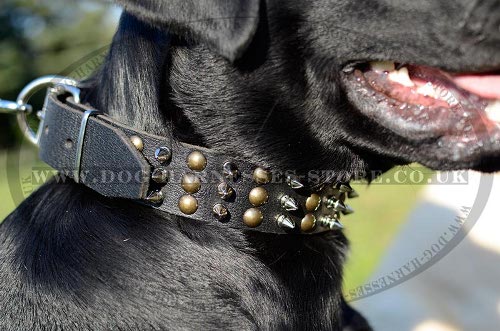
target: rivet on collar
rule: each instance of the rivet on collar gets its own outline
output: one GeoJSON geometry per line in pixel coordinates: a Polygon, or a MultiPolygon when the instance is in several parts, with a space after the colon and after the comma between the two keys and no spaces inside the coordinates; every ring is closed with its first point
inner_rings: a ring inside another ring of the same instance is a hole
{"type": "Polygon", "coordinates": [[[198,203],[197,199],[190,195],[183,195],[179,200],[178,205],[179,209],[185,214],[189,215],[193,214],[197,211],[198,207],[198,203]]]}
{"type": "Polygon", "coordinates": [[[260,206],[266,203],[268,199],[268,193],[266,189],[262,187],[254,187],[250,192],[248,197],[251,204],[256,207],[260,206]]]}
{"type": "Polygon", "coordinates": [[[258,226],[262,223],[263,217],[263,215],[261,211],[257,208],[251,208],[246,210],[243,216],[243,220],[245,224],[249,227],[253,228],[258,226]]]}
{"type": "Polygon", "coordinates": [[[190,193],[195,193],[199,191],[201,187],[201,182],[199,178],[195,174],[191,173],[186,173],[182,178],[181,182],[181,186],[185,192],[190,193]]]}
{"type": "Polygon", "coordinates": [[[266,170],[260,167],[258,167],[254,170],[253,174],[253,178],[256,184],[266,184],[270,182],[271,178],[271,177],[270,173],[266,170]]]}
{"type": "Polygon", "coordinates": [[[144,145],[142,139],[138,136],[134,135],[130,137],[130,140],[135,147],[139,152],[142,152],[144,148],[144,145]]]}
{"type": "Polygon", "coordinates": [[[301,223],[301,230],[304,232],[308,232],[313,231],[316,225],[316,217],[312,214],[307,214],[302,218],[301,223]]]}
{"type": "Polygon", "coordinates": [[[207,164],[207,160],[206,158],[201,152],[197,151],[193,151],[188,155],[187,160],[187,164],[190,169],[196,171],[200,171],[204,170],[207,164]]]}

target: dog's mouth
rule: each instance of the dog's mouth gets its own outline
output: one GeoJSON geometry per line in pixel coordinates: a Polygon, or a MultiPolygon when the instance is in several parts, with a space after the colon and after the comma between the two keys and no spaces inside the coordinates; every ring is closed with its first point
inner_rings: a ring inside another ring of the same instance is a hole
{"type": "Polygon", "coordinates": [[[349,99],[357,109],[383,126],[414,143],[423,141],[443,147],[443,151],[435,157],[465,161],[470,160],[486,149],[494,150],[491,144],[498,145],[500,141],[500,72],[495,72],[480,74],[451,74],[435,68],[391,62],[371,62],[350,67],[345,70],[344,82],[349,99]]]}

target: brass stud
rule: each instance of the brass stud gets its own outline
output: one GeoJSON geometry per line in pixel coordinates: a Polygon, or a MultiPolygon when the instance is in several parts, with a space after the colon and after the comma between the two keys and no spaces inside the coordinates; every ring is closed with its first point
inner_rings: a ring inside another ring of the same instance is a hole
{"type": "Polygon", "coordinates": [[[144,148],[144,145],[142,139],[138,136],[134,135],[130,137],[130,140],[135,147],[139,152],[142,152],[144,148]]]}
{"type": "Polygon", "coordinates": [[[227,200],[231,199],[234,195],[234,190],[231,186],[224,182],[223,182],[219,184],[217,190],[219,195],[223,200],[227,200]]]}
{"type": "Polygon", "coordinates": [[[239,178],[240,174],[240,173],[237,167],[234,163],[230,162],[225,162],[223,165],[223,173],[224,175],[228,180],[235,181],[239,178]]]}
{"type": "Polygon", "coordinates": [[[178,205],[179,209],[185,214],[189,215],[193,214],[197,211],[198,207],[198,203],[197,199],[190,195],[183,195],[179,200],[178,205]]]}
{"type": "Polygon", "coordinates": [[[146,201],[147,201],[154,204],[158,204],[162,203],[164,199],[163,194],[161,191],[153,191],[146,197],[146,201]]]}
{"type": "Polygon", "coordinates": [[[156,160],[163,164],[171,160],[172,154],[170,148],[166,147],[160,147],[155,150],[155,156],[156,160]]]}
{"type": "Polygon", "coordinates": [[[319,208],[321,200],[321,198],[318,194],[313,193],[311,196],[306,199],[306,204],[305,202],[306,209],[308,212],[312,212],[317,210],[319,208]]]}
{"type": "Polygon", "coordinates": [[[194,193],[198,192],[201,186],[201,182],[200,180],[195,174],[191,173],[186,173],[183,177],[181,181],[181,185],[185,192],[190,193],[194,193]]]}
{"type": "Polygon", "coordinates": [[[222,204],[219,203],[214,205],[212,210],[213,212],[214,217],[219,221],[222,222],[226,221],[229,217],[229,212],[227,208],[222,204]]]}
{"type": "Polygon", "coordinates": [[[271,178],[271,177],[270,173],[266,170],[262,168],[259,167],[255,169],[253,173],[253,177],[254,181],[258,184],[266,184],[270,182],[271,178]]]}
{"type": "Polygon", "coordinates": [[[256,207],[260,206],[266,203],[268,199],[268,193],[266,189],[262,187],[254,187],[250,192],[248,197],[251,204],[256,207]]]}
{"type": "Polygon", "coordinates": [[[160,167],[154,169],[151,176],[152,180],[156,182],[156,183],[163,184],[167,183],[167,182],[169,178],[169,174],[168,170],[162,167],[160,167]]]}
{"type": "Polygon", "coordinates": [[[251,208],[246,210],[243,216],[243,220],[245,224],[249,227],[254,228],[258,226],[262,223],[263,217],[262,213],[259,209],[255,208],[251,208]]]}
{"type": "Polygon", "coordinates": [[[304,232],[308,232],[313,231],[316,225],[316,219],[314,215],[312,214],[306,214],[302,220],[301,221],[301,230],[304,232]]]}
{"type": "Polygon", "coordinates": [[[196,171],[200,171],[204,170],[207,164],[207,162],[206,158],[201,152],[197,151],[193,151],[188,155],[187,160],[188,167],[192,170],[196,171]]]}

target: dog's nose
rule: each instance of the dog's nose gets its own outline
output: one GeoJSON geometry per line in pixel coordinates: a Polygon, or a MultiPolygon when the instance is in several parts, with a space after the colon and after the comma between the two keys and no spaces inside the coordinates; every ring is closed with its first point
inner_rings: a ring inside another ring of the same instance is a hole
{"type": "MultiPolygon", "coordinates": [[[[473,38],[475,42],[488,41],[500,41],[500,0],[479,0],[470,5],[469,9],[465,14],[464,18],[461,25],[464,29],[465,34],[469,37],[473,38]]],[[[499,43],[498,47],[500,47],[499,43]]]]}

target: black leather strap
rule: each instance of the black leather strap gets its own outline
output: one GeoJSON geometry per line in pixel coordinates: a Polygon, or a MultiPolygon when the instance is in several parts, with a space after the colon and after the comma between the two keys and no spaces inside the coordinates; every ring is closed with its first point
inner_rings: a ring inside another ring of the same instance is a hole
{"type": "MultiPolygon", "coordinates": [[[[286,175],[271,170],[272,178],[269,183],[259,184],[253,179],[253,174],[258,165],[217,153],[212,150],[179,142],[169,137],[161,137],[142,132],[123,125],[104,115],[89,118],[84,136],[81,160],[80,182],[104,196],[115,198],[134,199],[170,214],[187,217],[204,222],[217,222],[213,209],[216,204],[221,204],[229,211],[229,216],[223,220],[229,226],[246,230],[252,229],[263,232],[276,233],[317,233],[336,228],[332,223],[320,221],[326,219],[338,219],[341,211],[335,206],[331,206],[331,201],[339,201],[342,210],[347,191],[339,191],[338,187],[325,187],[318,193],[321,197],[320,207],[313,211],[306,209],[306,201],[314,192],[293,188],[286,182],[286,175]],[[202,182],[198,192],[189,194],[182,188],[181,179],[187,173],[192,173],[202,182]],[[205,169],[198,171],[190,169],[187,163],[188,155],[194,151],[200,151],[207,160],[205,169]],[[249,192],[256,187],[262,187],[267,191],[269,198],[265,204],[255,207],[250,203],[249,192]],[[250,228],[242,219],[247,209],[257,208],[263,215],[262,223],[254,228],[250,228]],[[186,195],[195,198],[198,203],[198,209],[193,214],[187,215],[179,209],[179,200],[186,195]],[[160,167],[169,172],[169,180],[161,185],[151,179],[152,171],[160,167]],[[218,192],[218,186],[224,181],[234,189],[233,198],[223,200],[218,192]],[[239,172],[239,177],[235,180],[225,177],[222,166],[228,162],[234,164],[239,172]],[[154,155],[161,146],[171,150],[171,158],[162,164],[154,155]],[[298,209],[294,211],[286,211],[282,205],[282,196],[288,196],[297,203],[298,209]],[[305,231],[301,230],[301,223],[307,213],[317,221],[314,227],[305,231]],[[277,219],[282,215],[295,224],[295,229],[279,226],[277,219]],[[149,202],[146,198],[156,192],[162,192],[162,200],[157,203],[149,202]],[[144,147],[139,151],[131,141],[132,136],[140,138],[144,147]],[[327,205],[326,199],[333,198],[327,205]]],[[[39,143],[41,159],[51,166],[70,177],[75,178],[76,147],[83,114],[89,107],[74,103],[71,98],[64,100],[49,91],[45,107],[44,125],[39,143]]]]}

